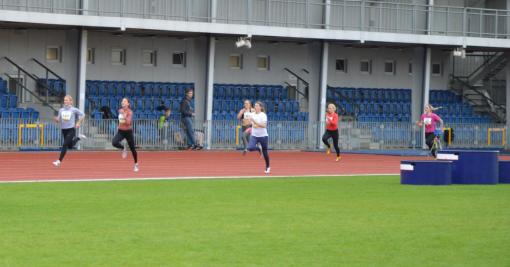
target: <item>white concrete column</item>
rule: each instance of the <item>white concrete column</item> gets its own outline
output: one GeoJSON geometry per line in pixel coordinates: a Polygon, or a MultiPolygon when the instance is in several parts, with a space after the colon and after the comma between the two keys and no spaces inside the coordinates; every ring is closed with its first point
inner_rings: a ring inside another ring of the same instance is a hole
{"type": "Polygon", "coordinates": [[[413,81],[412,89],[411,108],[411,120],[413,123],[419,120],[421,114],[423,110],[423,105],[422,107],[423,99],[423,92],[425,60],[425,47],[417,47],[412,49],[411,56],[412,79],[413,81]]]}
{"type": "Polygon", "coordinates": [[[81,11],[82,9],[81,14],[84,15],[88,15],[89,4],[89,0],[81,0],[81,11]]]}
{"type": "Polygon", "coordinates": [[[429,6],[427,16],[427,34],[431,34],[432,28],[433,15],[432,11],[433,13],[434,0],[428,0],[428,4],[429,6]]]}
{"type": "Polygon", "coordinates": [[[324,0],[325,5],[324,12],[324,27],[325,29],[329,29],[330,28],[330,24],[331,8],[331,0],[324,0]]]}
{"type": "MultiPolygon", "coordinates": [[[[422,112],[424,107],[424,106],[429,103],[430,86],[431,66],[431,57],[432,51],[430,47],[427,47],[425,51],[425,56],[423,80],[423,93],[422,112]]],[[[422,148],[426,149],[427,147],[426,143],[425,142],[425,135],[423,130],[422,141],[422,148]]]]}
{"type": "Polygon", "coordinates": [[[216,22],[217,10],[217,0],[210,0],[210,22],[214,23],[216,22]]]}
{"type": "Polygon", "coordinates": [[[214,73],[215,51],[215,40],[216,40],[214,36],[208,36],[208,46],[207,75],[206,86],[207,90],[206,97],[206,114],[207,132],[206,141],[207,145],[206,149],[211,149],[212,131],[212,117],[213,105],[214,73]]]}
{"type": "MultiPolygon", "coordinates": [[[[506,143],[507,141],[506,148],[510,148],[510,143],[509,145],[510,139],[510,52],[506,53],[507,60],[506,69],[505,68],[506,74],[506,126],[507,133],[506,143]]],[[[507,6],[510,6],[510,0],[509,0],[507,6]]]]}
{"type": "Polygon", "coordinates": [[[321,134],[324,129],[325,117],[326,107],[327,94],[328,74],[328,68],[329,48],[329,44],[327,41],[323,41],[322,44],[321,70],[320,73],[320,91],[319,98],[320,102],[318,106],[320,111],[318,112],[319,116],[318,120],[320,123],[318,130],[318,146],[321,150],[323,148],[323,144],[321,140],[321,134]]]}
{"type": "Polygon", "coordinates": [[[85,109],[86,82],[87,55],[88,45],[87,46],[88,40],[88,31],[81,28],[79,39],[79,44],[78,75],[77,91],[78,101],[78,107],[82,112],[86,112],[85,109]]]}

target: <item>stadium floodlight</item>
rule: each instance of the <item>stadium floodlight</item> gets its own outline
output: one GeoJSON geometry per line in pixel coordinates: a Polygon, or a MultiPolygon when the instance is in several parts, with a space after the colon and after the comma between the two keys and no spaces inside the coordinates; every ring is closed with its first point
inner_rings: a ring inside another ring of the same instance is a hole
{"type": "Polygon", "coordinates": [[[237,41],[235,42],[235,46],[238,48],[245,47],[249,49],[252,47],[251,40],[251,34],[250,34],[245,37],[239,37],[237,41]]]}
{"type": "Polygon", "coordinates": [[[461,47],[462,48],[458,48],[454,49],[453,54],[453,56],[464,58],[466,57],[466,53],[465,49],[461,47]]]}

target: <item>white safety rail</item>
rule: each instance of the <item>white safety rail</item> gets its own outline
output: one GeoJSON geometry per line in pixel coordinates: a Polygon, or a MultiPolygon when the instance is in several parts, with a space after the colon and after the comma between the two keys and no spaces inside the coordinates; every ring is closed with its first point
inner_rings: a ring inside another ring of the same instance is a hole
{"type": "MultiPolygon", "coordinates": [[[[384,149],[421,149],[423,129],[410,122],[346,122],[340,121],[339,126],[340,133],[339,144],[341,149],[346,150],[371,149],[377,150],[384,149]]],[[[58,149],[62,142],[60,126],[52,121],[30,121],[18,119],[0,119],[0,150],[5,151],[23,149],[58,149]]],[[[295,121],[268,121],[269,147],[275,150],[306,150],[319,148],[325,126],[319,122],[295,121]]],[[[186,135],[179,120],[171,120],[162,124],[157,120],[140,119],[133,122],[136,143],[139,148],[146,150],[173,150],[182,149],[187,146],[186,135]]],[[[453,139],[451,144],[447,144],[447,136],[441,136],[443,147],[460,148],[508,148],[509,133],[504,124],[487,124],[483,123],[469,124],[451,124],[447,122],[446,127],[453,129],[453,139]]],[[[242,149],[243,145],[240,126],[238,121],[220,121],[214,120],[210,123],[199,121],[194,122],[195,137],[198,144],[206,147],[210,145],[211,149],[226,150],[242,149]],[[211,131],[211,144],[206,143],[207,131],[211,131]]],[[[87,119],[78,131],[89,137],[79,143],[79,148],[87,150],[112,150],[111,141],[117,130],[117,120],[87,119]]]]}
{"type": "Polygon", "coordinates": [[[83,13],[94,16],[122,17],[150,19],[204,22],[216,21],[218,23],[256,25],[313,29],[322,28],[341,30],[417,34],[429,34],[445,36],[457,36],[491,38],[509,38],[508,20],[510,19],[510,12],[506,10],[468,7],[399,3],[395,1],[343,0],[328,1],[316,0],[216,0],[216,10],[212,12],[211,0],[89,0],[87,9],[81,9],[79,0],[45,0],[39,1],[17,0],[5,0],[0,2],[0,9],[20,11],[67,14],[79,15],[83,13]],[[330,23],[324,24],[326,16],[330,23]],[[429,17],[430,25],[426,22],[429,17]],[[215,14],[214,19],[210,14],[215,14]]]}

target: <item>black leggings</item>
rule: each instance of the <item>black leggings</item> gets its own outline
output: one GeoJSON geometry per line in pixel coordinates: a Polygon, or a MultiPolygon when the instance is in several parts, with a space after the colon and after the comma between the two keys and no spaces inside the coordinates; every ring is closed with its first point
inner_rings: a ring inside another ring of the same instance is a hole
{"type": "Polygon", "coordinates": [[[121,130],[119,129],[112,141],[112,145],[117,148],[121,149],[125,148],[121,144],[120,142],[124,139],[126,139],[133,156],[134,162],[137,163],[137,152],[135,146],[133,131],[134,130],[121,130]]]}
{"type": "Polygon", "coordinates": [[[436,137],[434,132],[430,132],[432,133],[425,133],[426,141],[426,143],[428,147],[431,152],[432,156],[436,157],[437,153],[437,148],[433,149],[432,149],[434,142],[435,137],[436,137]]]}
{"type": "Polygon", "coordinates": [[[329,138],[332,138],[333,140],[333,145],[335,149],[337,156],[340,156],[340,151],[338,145],[339,136],[338,129],[336,130],[326,130],[322,138],[323,143],[324,143],[330,150],[331,146],[329,143],[329,138]]]}
{"type": "Polygon", "coordinates": [[[425,133],[426,143],[430,151],[431,147],[432,148],[435,136],[434,132],[429,132],[431,133],[425,133]]]}
{"type": "Polygon", "coordinates": [[[72,149],[80,139],[76,137],[76,133],[75,128],[71,128],[67,129],[62,129],[62,133],[64,141],[64,142],[62,146],[60,155],[59,160],[62,162],[65,156],[68,149],[72,149]]]}

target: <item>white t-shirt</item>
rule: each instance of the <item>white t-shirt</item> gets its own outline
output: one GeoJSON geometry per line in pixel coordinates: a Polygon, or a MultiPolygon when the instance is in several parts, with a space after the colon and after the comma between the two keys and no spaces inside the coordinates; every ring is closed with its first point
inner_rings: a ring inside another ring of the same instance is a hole
{"type": "Polygon", "coordinates": [[[266,124],[266,128],[260,128],[252,127],[252,131],[251,135],[255,137],[263,137],[268,136],[267,127],[267,116],[265,113],[261,112],[259,113],[253,113],[252,116],[253,120],[258,124],[266,124]]]}
{"type": "Polygon", "coordinates": [[[243,118],[243,119],[247,119],[249,120],[255,113],[256,112],[247,111],[245,113],[244,111],[243,118]]]}
{"type": "Polygon", "coordinates": [[[126,119],[124,114],[119,114],[118,117],[119,123],[123,124],[124,123],[126,122],[126,119]]]}

